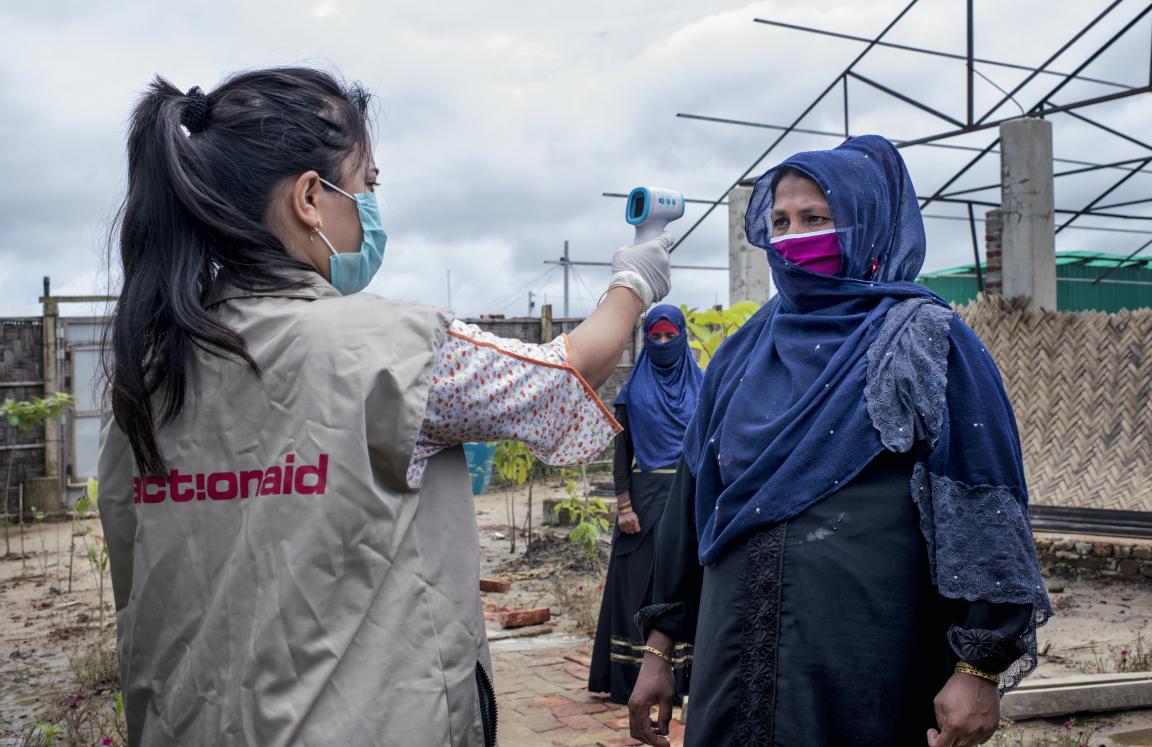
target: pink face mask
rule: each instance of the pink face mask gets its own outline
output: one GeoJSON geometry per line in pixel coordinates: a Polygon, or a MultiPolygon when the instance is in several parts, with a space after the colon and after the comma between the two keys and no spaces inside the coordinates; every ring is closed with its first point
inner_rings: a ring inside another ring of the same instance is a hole
{"type": "Polygon", "coordinates": [[[771,238],[770,243],[784,258],[810,271],[833,276],[839,274],[841,263],[841,248],[836,235],[836,229],[828,229],[809,233],[787,235],[771,238]]]}

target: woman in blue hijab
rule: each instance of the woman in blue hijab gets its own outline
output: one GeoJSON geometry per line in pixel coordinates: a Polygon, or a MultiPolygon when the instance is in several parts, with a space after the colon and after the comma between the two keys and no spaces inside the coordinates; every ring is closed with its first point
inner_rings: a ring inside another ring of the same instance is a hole
{"type": "Polygon", "coordinates": [[[899,152],[884,138],[863,135],[832,150],[797,154],[757,180],[746,218],[748,240],[766,249],[778,294],[720,349],[709,366],[659,532],[648,603],[637,617],[649,647],[630,705],[632,735],[648,744],[663,744],[675,688],[668,663],[678,645],[695,643],[686,745],[917,745],[967,747],[991,738],[999,719],[999,693],[1012,688],[1036,666],[1035,631],[1051,614],[1032,543],[1018,432],[997,368],[977,337],[943,300],[913,282],[925,258],[925,235],[915,192],[899,152]]]}
{"type": "MultiPolygon", "coordinates": [[[[605,582],[589,678],[589,691],[610,693],[610,700],[621,704],[628,702],[642,662],[645,641],[633,618],[640,606],[651,568],[656,541],[654,529],[662,515],[677,464],[682,456],[685,430],[694,412],[702,378],[689,346],[684,316],[675,305],[658,305],[645,316],[643,346],[629,378],[616,399],[616,418],[624,428],[615,442],[614,479],[619,511],[607,577],[605,582]]],[[[672,659],[676,669],[677,692],[686,692],[690,646],[679,644],[672,659]]]]}

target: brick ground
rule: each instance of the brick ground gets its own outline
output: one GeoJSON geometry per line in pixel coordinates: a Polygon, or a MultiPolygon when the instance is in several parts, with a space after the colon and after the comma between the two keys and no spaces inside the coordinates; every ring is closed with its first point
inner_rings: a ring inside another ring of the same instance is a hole
{"type": "MultiPolygon", "coordinates": [[[[501,747],[543,747],[558,746],[621,747],[640,744],[628,736],[628,716],[626,707],[592,695],[586,689],[590,651],[587,647],[575,649],[568,648],[527,651],[501,651],[493,650],[494,678],[500,712],[499,737],[501,747]]],[[[670,728],[673,746],[682,743],[683,725],[674,719],[670,728]]]]}

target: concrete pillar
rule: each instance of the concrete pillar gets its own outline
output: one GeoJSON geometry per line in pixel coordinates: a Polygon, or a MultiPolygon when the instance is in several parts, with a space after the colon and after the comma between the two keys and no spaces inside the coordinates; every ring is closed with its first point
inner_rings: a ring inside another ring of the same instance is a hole
{"type": "Polygon", "coordinates": [[[1020,118],[1005,123],[1000,127],[1001,153],[1003,232],[1002,237],[1003,293],[1006,297],[1026,296],[1030,299],[1029,308],[1056,310],[1056,289],[1053,187],[1053,162],[1052,127],[1049,121],[1031,118],[1020,118]]]}
{"type": "Polygon", "coordinates": [[[749,243],[745,231],[745,217],[752,192],[751,185],[739,185],[728,194],[729,220],[729,305],[748,300],[761,304],[765,303],[774,292],[770,270],[764,250],[749,243]]]}
{"type": "Polygon", "coordinates": [[[985,244],[986,252],[985,291],[990,294],[1003,295],[1002,235],[1003,231],[1003,212],[999,208],[985,212],[985,244]]]}
{"type": "MultiPolygon", "coordinates": [[[[42,338],[43,344],[43,391],[45,398],[59,390],[58,351],[57,336],[59,312],[57,302],[49,294],[49,280],[44,278],[45,296],[41,300],[43,304],[42,338]]],[[[44,422],[44,478],[58,478],[60,474],[60,460],[61,446],[60,423],[50,418],[44,422]]]]}

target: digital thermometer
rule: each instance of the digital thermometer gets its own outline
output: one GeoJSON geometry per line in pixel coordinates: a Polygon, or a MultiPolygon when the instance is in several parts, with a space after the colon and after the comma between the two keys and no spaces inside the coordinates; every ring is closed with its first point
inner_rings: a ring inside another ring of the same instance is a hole
{"type": "Polygon", "coordinates": [[[639,186],[632,189],[627,198],[626,205],[626,222],[636,228],[634,244],[638,244],[655,237],[664,232],[668,224],[682,217],[684,213],[684,199],[682,193],[669,189],[639,186]]]}

